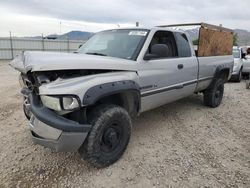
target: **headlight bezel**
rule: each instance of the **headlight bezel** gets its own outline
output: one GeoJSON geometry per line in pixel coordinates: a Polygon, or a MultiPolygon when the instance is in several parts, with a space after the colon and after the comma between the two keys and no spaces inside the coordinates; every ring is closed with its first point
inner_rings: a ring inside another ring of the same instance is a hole
{"type": "Polygon", "coordinates": [[[48,108],[56,111],[71,111],[76,110],[81,108],[81,102],[78,96],[74,95],[41,95],[40,97],[43,105],[48,108]],[[65,108],[65,106],[63,100],[65,98],[69,98],[73,99],[73,101],[77,102],[78,106],[73,108],[65,108]],[[45,96],[46,97],[49,99],[54,100],[58,100],[58,104],[59,108],[53,107],[53,105],[50,105],[43,100],[45,96]]]}

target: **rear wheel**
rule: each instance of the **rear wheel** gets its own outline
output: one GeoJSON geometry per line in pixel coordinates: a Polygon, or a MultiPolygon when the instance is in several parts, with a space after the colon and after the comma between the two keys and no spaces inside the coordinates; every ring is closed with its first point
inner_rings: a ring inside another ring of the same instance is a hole
{"type": "Polygon", "coordinates": [[[218,107],[221,103],[223,97],[224,91],[224,80],[221,78],[219,78],[215,80],[210,88],[204,91],[204,103],[206,106],[213,107],[213,108],[218,107]]]}
{"type": "Polygon", "coordinates": [[[79,150],[79,153],[92,164],[97,167],[104,167],[114,163],[120,158],[126,149],[130,138],[131,132],[131,120],[129,115],[127,111],[119,106],[113,105],[101,105],[91,111],[93,112],[90,115],[90,122],[93,126],[93,127],[88,136],[87,140],[79,150]]]}

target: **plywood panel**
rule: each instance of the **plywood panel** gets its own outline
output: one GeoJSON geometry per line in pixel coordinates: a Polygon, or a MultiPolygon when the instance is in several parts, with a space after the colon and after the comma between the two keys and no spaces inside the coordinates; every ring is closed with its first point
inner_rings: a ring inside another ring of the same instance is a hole
{"type": "Polygon", "coordinates": [[[198,57],[211,56],[230,55],[232,54],[233,40],[233,33],[231,32],[227,32],[218,30],[214,30],[201,27],[200,30],[199,40],[198,51],[198,57]]]}

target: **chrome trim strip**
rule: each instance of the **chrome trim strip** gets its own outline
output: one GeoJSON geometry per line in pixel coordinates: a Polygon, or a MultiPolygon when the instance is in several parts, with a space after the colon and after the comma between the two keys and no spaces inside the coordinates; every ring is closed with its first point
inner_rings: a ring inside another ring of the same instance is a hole
{"type": "Polygon", "coordinates": [[[182,89],[183,87],[197,83],[197,79],[193,80],[179,84],[177,84],[165,87],[159,88],[157,89],[144,92],[141,93],[141,97],[145,97],[151,95],[153,95],[159,93],[168,91],[178,89],[182,89]]]}
{"type": "Polygon", "coordinates": [[[198,82],[210,80],[214,78],[213,76],[211,76],[207,77],[199,78],[198,82]]]}

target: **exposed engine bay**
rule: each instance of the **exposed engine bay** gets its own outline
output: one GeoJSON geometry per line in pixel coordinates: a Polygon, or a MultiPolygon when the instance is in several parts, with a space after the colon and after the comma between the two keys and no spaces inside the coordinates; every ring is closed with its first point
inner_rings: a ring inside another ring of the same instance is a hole
{"type": "MultiPolygon", "coordinates": [[[[38,94],[39,89],[38,89],[41,85],[55,81],[61,79],[66,79],[96,74],[94,75],[107,72],[111,72],[108,70],[59,70],[57,71],[49,71],[33,72],[29,72],[26,74],[21,73],[19,79],[20,84],[23,89],[21,91],[24,97],[24,106],[23,104],[25,115],[29,120],[31,116],[30,111],[30,106],[29,97],[28,99],[29,92],[33,92],[36,94],[38,94]]],[[[76,111],[74,112],[76,113],[69,113],[72,111],[63,111],[59,112],[59,110],[57,113],[62,115],[64,114],[68,114],[67,117],[69,119],[76,120],[80,123],[80,118],[78,118],[80,112],[81,113],[82,113],[80,109],[76,111]]]]}
{"type": "Polygon", "coordinates": [[[72,78],[89,75],[94,75],[108,72],[112,72],[112,70],[60,70],[56,71],[49,71],[33,72],[29,72],[26,74],[21,73],[20,79],[20,83],[22,86],[22,81],[24,85],[25,86],[32,90],[36,89],[43,84],[49,83],[54,81],[58,79],[67,79],[72,78]]]}

